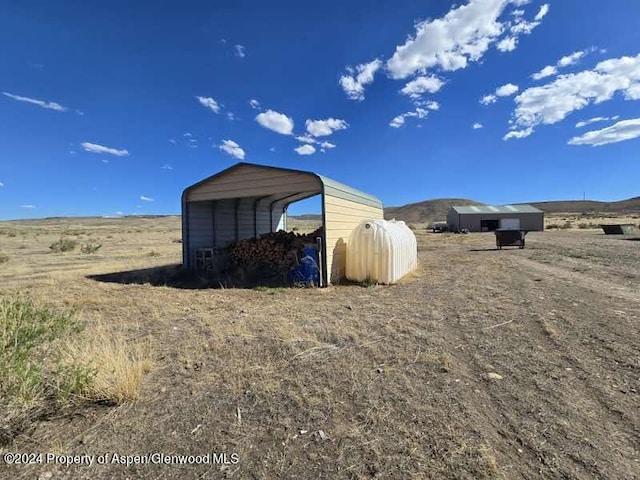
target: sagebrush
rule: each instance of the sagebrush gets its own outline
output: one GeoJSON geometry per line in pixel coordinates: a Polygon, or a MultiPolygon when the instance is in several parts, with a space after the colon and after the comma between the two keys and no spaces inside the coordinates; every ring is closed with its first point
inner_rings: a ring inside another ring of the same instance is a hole
{"type": "Polygon", "coordinates": [[[62,238],[57,241],[52,243],[49,248],[55,253],[59,253],[71,251],[75,249],[77,245],[77,241],[72,239],[66,238],[62,238]]]}

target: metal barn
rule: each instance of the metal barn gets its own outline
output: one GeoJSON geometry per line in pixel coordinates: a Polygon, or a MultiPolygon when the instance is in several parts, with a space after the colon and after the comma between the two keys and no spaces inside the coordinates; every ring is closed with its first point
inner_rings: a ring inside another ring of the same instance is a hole
{"type": "Polygon", "coordinates": [[[232,242],[249,238],[256,238],[262,234],[287,228],[287,208],[291,203],[320,194],[321,198],[323,227],[321,257],[322,279],[323,286],[338,281],[345,276],[346,246],[350,233],[364,219],[383,219],[383,203],[377,198],[313,172],[265,166],[241,162],[185,189],[182,196],[183,267],[194,268],[194,256],[198,249],[223,247],[232,242]]]}
{"type": "Polygon", "coordinates": [[[522,204],[515,205],[489,206],[485,205],[471,206],[451,206],[447,214],[447,223],[451,231],[459,231],[467,228],[470,232],[483,232],[494,231],[499,228],[504,228],[531,231],[544,231],[544,212],[530,205],[522,204]]]}

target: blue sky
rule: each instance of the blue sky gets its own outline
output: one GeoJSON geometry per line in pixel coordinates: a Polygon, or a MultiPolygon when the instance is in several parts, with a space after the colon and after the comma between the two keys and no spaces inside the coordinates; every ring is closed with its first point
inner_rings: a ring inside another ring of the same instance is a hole
{"type": "MultiPolygon", "coordinates": [[[[400,0],[388,1],[325,1],[318,5],[289,1],[179,2],[3,1],[0,10],[0,215],[0,219],[54,216],[179,213],[182,189],[241,160],[317,172],[378,196],[389,206],[441,197],[464,197],[495,204],[560,199],[616,200],[639,195],[640,161],[640,1],[618,0],[604,4],[597,0],[469,0],[461,2],[400,0]]],[[[317,204],[303,203],[291,208],[293,214],[315,209],[317,204]]]]}

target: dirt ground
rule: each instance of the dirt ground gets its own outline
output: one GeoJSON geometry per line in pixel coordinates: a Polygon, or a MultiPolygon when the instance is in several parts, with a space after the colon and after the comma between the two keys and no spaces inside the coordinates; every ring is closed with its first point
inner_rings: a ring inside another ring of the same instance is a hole
{"type": "Polygon", "coordinates": [[[147,339],[153,345],[155,366],[146,376],[140,401],[115,407],[95,405],[39,422],[0,451],[105,456],[107,465],[71,466],[49,463],[9,466],[0,461],[0,478],[106,479],[207,478],[262,479],[280,478],[425,479],[640,479],[640,236],[606,236],[596,231],[568,230],[528,234],[526,248],[497,251],[492,234],[453,235],[418,232],[420,269],[398,285],[365,287],[350,284],[322,289],[198,289],[129,282],[132,275],[97,281],[95,275],[126,271],[157,272],[180,261],[179,218],[57,221],[0,224],[0,251],[10,258],[0,266],[0,294],[21,290],[50,305],[74,308],[87,323],[109,320],[139,341],[147,339]],[[226,453],[226,462],[198,465],[112,464],[127,455],[206,455],[226,453]],[[48,253],[48,246],[64,231],[75,238],[104,244],[94,255],[48,253]]]}

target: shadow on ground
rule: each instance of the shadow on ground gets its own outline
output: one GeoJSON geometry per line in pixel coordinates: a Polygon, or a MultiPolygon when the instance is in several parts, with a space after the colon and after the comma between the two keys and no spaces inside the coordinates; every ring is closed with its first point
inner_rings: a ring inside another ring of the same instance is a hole
{"type": "Polygon", "coordinates": [[[128,284],[148,284],[154,286],[166,286],[176,288],[189,289],[220,288],[226,286],[219,279],[196,272],[183,269],[181,264],[171,264],[155,267],[117,272],[104,274],[88,275],[86,278],[101,282],[109,283],[128,284]]]}
{"type": "Polygon", "coordinates": [[[285,286],[281,279],[262,277],[255,275],[247,275],[242,272],[233,275],[227,274],[212,275],[206,272],[184,269],[180,263],[148,268],[93,275],[89,275],[85,278],[97,281],[108,283],[149,285],[156,286],[163,286],[181,289],[249,288],[254,288],[259,286],[274,287],[280,287],[285,286]]]}

